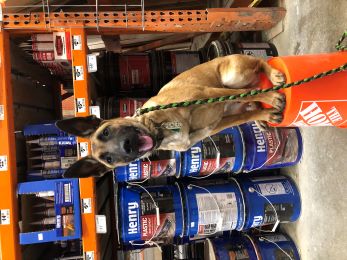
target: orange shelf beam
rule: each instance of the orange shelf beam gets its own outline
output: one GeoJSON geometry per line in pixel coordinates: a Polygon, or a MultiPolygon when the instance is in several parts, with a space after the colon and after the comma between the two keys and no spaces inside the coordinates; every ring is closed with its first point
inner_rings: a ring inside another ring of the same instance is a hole
{"type": "Polygon", "coordinates": [[[9,259],[14,260],[21,259],[21,252],[19,243],[18,212],[18,206],[16,193],[17,187],[16,152],[15,152],[14,120],[13,111],[13,103],[11,81],[10,46],[9,39],[9,32],[2,30],[0,33],[0,189],[1,193],[0,204],[0,259],[6,260],[9,259]]]}
{"type": "MultiPolygon", "coordinates": [[[[87,55],[87,42],[85,30],[82,28],[74,28],[69,30],[71,35],[70,39],[72,39],[72,56],[73,76],[73,80],[75,104],[75,116],[85,116],[89,115],[89,95],[88,78],[87,55]]],[[[96,203],[96,190],[94,178],[89,178],[79,179],[80,185],[80,196],[82,208],[82,232],[83,248],[86,259],[100,259],[98,238],[96,232],[96,221],[95,217],[97,208],[96,203]]],[[[80,156],[84,156],[90,153],[90,144],[88,140],[80,138],[78,138],[78,147],[80,152],[80,156]]]]}

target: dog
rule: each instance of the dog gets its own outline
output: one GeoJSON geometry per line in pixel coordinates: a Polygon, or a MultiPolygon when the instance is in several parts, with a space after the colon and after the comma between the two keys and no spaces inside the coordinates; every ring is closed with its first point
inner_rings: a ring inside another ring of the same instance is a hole
{"type": "MultiPolygon", "coordinates": [[[[199,141],[224,129],[251,121],[259,121],[262,128],[266,127],[266,122],[275,123],[281,122],[283,118],[282,112],[285,106],[285,96],[278,92],[268,92],[235,100],[208,104],[154,111],[139,116],[102,120],[94,116],[78,117],[59,121],[56,123],[57,127],[66,132],[81,137],[90,138],[92,154],[77,161],[65,172],[64,177],[80,177],[101,176],[116,167],[126,165],[137,159],[148,157],[155,149],[185,151],[199,141]],[[265,109],[258,106],[259,102],[272,106],[265,109]]],[[[274,85],[279,85],[285,82],[285,76],[279,71],[271,67],[262,59],[244,55],[231,55],[214,59],[208,62],[201,64],[186,71],[177,76],[163,87],[156,96],[152,97],[144,104],[143,108],[177,102],[241,94],[257,86],[260,73],[264,73],[274,85]]]]}

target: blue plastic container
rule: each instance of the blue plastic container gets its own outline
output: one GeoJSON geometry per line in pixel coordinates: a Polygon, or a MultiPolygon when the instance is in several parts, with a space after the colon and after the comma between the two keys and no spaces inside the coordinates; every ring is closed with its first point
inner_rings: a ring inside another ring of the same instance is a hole
{"type": "Polygon", "coordinates": [[[271,169],[292,166],[298,163],[302,156],[303,145],[302,138],[299,128],[272,128],[266,131],[261,131],[257,126],[255,122],[250,122],[240,126],[245,144],[245,158],[243,168],[244,171],[251,171],[259,169],[271,169]]]}
{"type": "Polygon", "coordinates": [[[260,259],[255,245],[252,239],[247,235],[235,236],[230,238],[226,238],[208,239],[205,243],[205,254],[207,253],[208,258],[213,259],[225,260],[232,259],[239,259],[256,260],[260,259]]]}
{"type": "Polygon", "coordinates": [[[230,183],[213,185],[199,186],[191,184],[184,185],[183,189],[183,193],[185,209],[185,236],[206,235],[211,235],[221,231],[238,230],[242,230],[245,218],[244,203],[242,193],[240,188],[236,182],[232,181],[230,183]]]}
{"type": "Polygon", "coordinates": [[[244,144],[239,127],[232,127],[234,128],[229,128],[217,134],[203,140],[199,142],[182,154],[182,163],[181,176],[202,176],[214,173],[227,173],[232,172],[237,173],[241,171],[242,169],[244,158],[244,144]],[[219,168],[218,166],[217,151],[216,146],[220,152],[220,157],[219,168]],[[210,140],[213,139],[214,143],[210,140]]]}
{"type": "Polygon", "coordinates": [[[254,236],[252,236],[254,242],[256,246],[261,257],[260,259],[272,260],[285,259],[291,259],[281,250],[283,250],[294,260],[300,260],[300,256],[297,248],[294,242],[290,238],[289,236],[283,234],[277,233],[265,234],[254,236]],[[281,249],[277,248],[280,247],[281,249]]]}
{"type": "Polygon", "coordinates": [[[301,211],[301,201],[299,192],[294,182],[287,177],[283,176],[265,176],[261,177],[243,178],[237,180],[242,190],[245,203],[246,213],[245,225],[244,225],[243,230],[270,224],[275,224],[277,220],[282,223],[285,222],[294,222],[299,218],[301,211]],[[276,213],[274,210],[275,207],[276,213]]]}
{"type": "Polygon", "coordinates": [[[132,162],[128,166],[117,167],[114,171],[115,182],[122,182],[143,180],[148,178],[167,177],[174,176],[178,177],[180,173],[181,159],[180,152],[172,151],[165,151],[157,150],[151,155],[149,160],[146,158],[132,162]]]}
{"type": "Polygon", "coordinates": [[[142,244],[147,240],[152,240],[158,243],[171,243],[173,238],[183,236],[183,230],[184,226],[183,217],[182,199],[180,190],[178,185],[149,187],[146,187],[146,192],[143,188],[136,186],[129,185],[125,186],[119,187],[118,194],[118,202],[119,226],[120,240],[126,244],[133,243],[138,244],[142,244]],[[152,197],[159,207],[159,212],[157,212],[152,197]],[[147,192],[151,193],[152,198],[151,198],[147,192]],[[158,218],[160,219],[160,223],[158,223],[158,218]]]}

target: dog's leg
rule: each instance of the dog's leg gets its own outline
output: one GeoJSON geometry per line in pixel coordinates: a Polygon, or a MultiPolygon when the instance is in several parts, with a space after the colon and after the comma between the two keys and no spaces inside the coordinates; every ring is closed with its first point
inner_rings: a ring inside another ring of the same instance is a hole
{"type": "MultiPolygon", "coordinates": [[[[279,110],[278,112],[282,111],[284,109],[285,103],[285,96],[282,94],[278,92],[272,91],[273,92],[269,92],[260,94],[253,96],[248,96],[243,98],[237,99],[234,101],[241,102],[261,102],[269,105],[279,110]]],[[[247,89],[238,89],[218,88],[210,88],[206,89],[206,96],[207,98],[211,97],[212,98],[223,96],[237,95],[250,91],[247,89]]],[[[225,101],[228,102],[234,102],[232,101],[225,101]]]]}
{"type": "Polygon", "coordinates": [[[269,108],[271,109],[266,109],[247,112],[242,114],[234,115],[227,116],[222,118],[215,128],[211,131],[210,135],[213,135],[227,128],[245,123],[251,121],[265,121],[273,123],[280,123],[283,119],[282,113],[276,109],[274,108],[269,108]]]}
{"type": "Polygon", "coordinates": [[[284,75],[279,71],[273,68],[265,61],[263,59],[245,55],[231,55],[225,57],[220,64],[218,68],[221,83],[225,86],[229,88],[236,88],[255,87],[259,80],[259,73],[264,72],[274,85],[278,85],[283,83],[285,79],[284,75]]]}

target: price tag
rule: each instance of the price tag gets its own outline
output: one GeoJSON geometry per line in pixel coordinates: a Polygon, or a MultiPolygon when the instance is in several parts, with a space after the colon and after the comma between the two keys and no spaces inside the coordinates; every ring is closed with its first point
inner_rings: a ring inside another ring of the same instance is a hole
{"type": "Polygon", "coordinates": [[[97,215],[95,216],[96,218],[96,233],[101,234],[106,234],[107,232],[106,220],[106,216],[104,215],[97,215]]]}
{"type": "Polygon", "coordinates": [[[86,252],[85,253],[85,260],[94,260],[94,251],[88,251],[86,252]]]}
{"type": "Polygon", "coordinates": [[[100,107],[98,106],[91,106],[89,107],[90,113],[91,115],[95,115],[96,117],[100,118],[100,107]]]}
{"type": "Polygon", "coordinates": [[[73,50],[82,50],[82,40],[81,35],[73,35],[72,38],[73,46],[72,44],[73,50]]]}
{"type": "Polygon", "coordinates": [[[10,210],[8,209],[3,209],[1,210],[0,211],[0,225],[9,225],[10,223],[10,210]]]}
{"type": "Polygon", "coordinates": [[[84,198],[86,199],[82,199],[82,212],[85,214],[92,213],[92,211],[91,198],[84,198]]]}
{"type": "Polygon", "coordinates": [[[4,105],[0,105],[0,119],[1,121],[5,119],[4,110],[4,105]]]}
{"type": "Polygon", "coordinates": [[[88,71],[89,73],[94,72],[98,71],[97,70],[97,56],[94,54],[90,54],[88,55],[87,55],[88,71]]]}
{"type": "Polygon", "coordinates": [[[86,105],[85,98],[78,98],[77,97],[76,102],[77,113],[82,113],[86,112],[86,105]]]}
{"type": "Polygon", "coordinates": [[[0,156],[0,171],[7,171],[8,169],[8,160],[7,156],[0,156]]]}
{"type": "Polygon", "coordinates": [[[83,66],[75,66],[73,67],[74,75],[74,80],[78,81],[79,80],[84,80],[84,71],[83,66]]]}
{"type": "Polygon", "coordinates": [[[80,157],[84,157],[88,155],[88,142],[80,142],[79,145],[80,157]]]}

